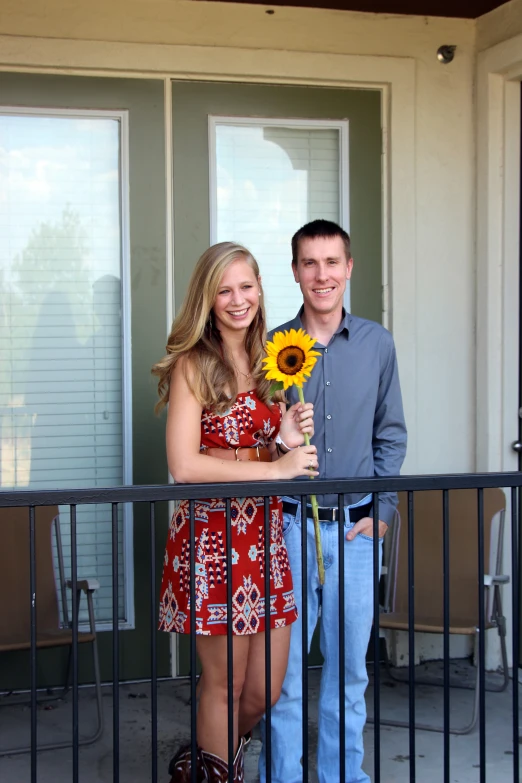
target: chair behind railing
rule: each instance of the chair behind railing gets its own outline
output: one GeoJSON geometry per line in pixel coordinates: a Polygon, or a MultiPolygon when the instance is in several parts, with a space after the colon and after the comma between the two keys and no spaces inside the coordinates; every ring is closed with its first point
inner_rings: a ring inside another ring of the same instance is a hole
{"type": "MultiPolygon", "coordinates": [[[[448,491],[449,569],[449,633],[476,636],[479,628],[479,596],[478,539],[479,510],[477,490],[464,489],[448,491]]],[[[439,491],[416,491],[413,496],[414,562],[414,628],[416,632],[442,634],[444,630],[443,492],[439,491]]],[[[505,627],[505,619],[502,612],[501,585],[510,580],[500,573],[506,499],[501,489],[483,489],[483,531],[485,572],[483,586],[485,593],[485,630],[496,627],[500,636],[504,678],[500,687],[490,688],[499,691],[507,686],[508,678],[505,627]]],[[[408,494],[401,491],[392,546],[389,553],[390,560],[387,577],[390,581],[386,593],[389,603],[380,617],[380,627],[384,629],[409,631],[408,603],[409,599],[408,538],[409,519],[408,494]]],[[[477,698],[475,704],[471,722],[464,727],[452,729],[452,733],[467,733],[474,727],[477,717],[477,698]]],[[[419,728],[441,731],[443,727],[417,724],[419,728]]],[[[383,721],[392,725],[403,725],[400,721],[383,721]]]]}
{"type": "MultiPolygon", "coordinates": [[[[24,507],[0,508],[0,615],[0,654],[16,651],[30,650],[31,646],[31,559],[29,509],[24,507]]],[[[65,578],[58,512],[58,506],[44,506],[35,508],[34,529],[34,566],[36,609],[36,649],[69,646],[69,664],[63,691],[67,692],[73,641],[73,633],[68,620],[66,589],[72,586],[65,578]],[[56,535],[59,579],[59,589],[56,581],[52,547],[52,537],[53,527],[56,535]],[[61,620],[58,589],[61,593],[62,615],[61,620]]],[[[86,593],[89,615],[89,631],[77,633],[78,644],[87,643],[92,644],[97,703],[98,723],[93,734],[81,740],[79,744],[88,744],[97,740],[103,731],[100,675],[92,594],[100,586],[95,580],[77,579],[77,606],[82,592],[86,593]]],[[[29,752],[31,746],[11,748],[0,748],[0,756],[29,752]]],[[[51,742],[39,745],[39,750],[70,747],[71,742],[51,742]]],[[[8,700],[3,700],[2,706],[7,708],[11,705],[8,700]]]]}

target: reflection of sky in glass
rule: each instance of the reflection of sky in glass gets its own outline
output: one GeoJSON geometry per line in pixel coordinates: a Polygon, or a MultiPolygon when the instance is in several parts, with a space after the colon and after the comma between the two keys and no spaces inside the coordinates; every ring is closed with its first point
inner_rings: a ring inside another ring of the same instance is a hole
{"type": "Polygon", "coordinates": [[[119,121],[107,118],[22,115],[0,117],[0,486],[86,486],[122,483],[121,428],[121,343],[119,121]]]}
{"type": "Polygon", "coordinates": [[[96,269],[97,259],[104,258],[104,270],[119,275],[119,199],[118,188],[119,122],[115,120],[60,117],[16,116],[0,115],[0,268],[8,281],[14,258],[26,247],[32,232],[45,223],[58,223],[66,207],[77,214],[88,238],[88,253],[85,259],[86,266],[91,269],[92,281],[98,276],[96,269]],[[113,258],[112,269],[107,270],[107,261],[113,258]]]}
{"type": "Polygon", "coordinates": [[[232,240],[246,245],[259,262],[263,279],[269,327],[274,327],[293,317],[301,304],[301,295],[291,273],[291,237],[300,226],[317,217],[339,221],[339,138],[337,129],[326,129],[253,125],[246,126],[217,124],[216,129],[216,176],[217,200],[216,241],[232,240]]]}

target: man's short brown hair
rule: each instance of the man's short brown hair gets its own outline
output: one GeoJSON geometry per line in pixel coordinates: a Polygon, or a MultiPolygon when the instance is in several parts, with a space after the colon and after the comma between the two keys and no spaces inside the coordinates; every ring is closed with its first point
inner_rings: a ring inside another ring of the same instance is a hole
{"type": "Polygon", "coordinates": [[[350,237],[344,229],[332,221],[321,219],[317,219],[306,224],[297,231],[292,238],[291,242],[292,250],[292,264],[297,267],[299,242],[303,239],[328,238],[340,237],[343,242],[347,261],[351,260],[351,254],[350,237]]]}

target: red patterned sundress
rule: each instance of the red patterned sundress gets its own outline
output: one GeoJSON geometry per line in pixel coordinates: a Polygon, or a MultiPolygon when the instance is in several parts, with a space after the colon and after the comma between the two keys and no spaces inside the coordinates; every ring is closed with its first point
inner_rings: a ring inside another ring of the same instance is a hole
{"type": "MultiPolygon", "coordinates": [[[[248,635],[265,631],[265,606],[264,497],[237,498],[231,499],[232,593],[232,627],[234,635],[248,635]]],[[[203,635],[222,635],[227,633],[227,593],[226,512],[224,499],[195,500],[195,573],[196,633],[203,635]]],[[[216,448],[234,449],[239,447],[268,446],[278,433],[281,419],[280,407],[275,403],[268,406],[259,399],[255,390],[239,394],[229,409],[220,415],[208,410],[202,411],[201,428],[201,449],[216,448]]],[[[171,520],[165,554],[160,599],[159,630],[190,634],[190,542],[189,501],[182,501],[171,520]]],[[[282,504],[280,497],[270,497],[270,628],[284,627],[298,619],[287,551],[282,532],[282,504]]]]}

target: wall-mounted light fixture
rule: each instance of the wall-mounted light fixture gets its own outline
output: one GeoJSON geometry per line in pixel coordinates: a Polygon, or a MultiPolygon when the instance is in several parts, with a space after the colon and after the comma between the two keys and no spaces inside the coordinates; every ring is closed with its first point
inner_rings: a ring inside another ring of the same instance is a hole
{"type": "Polygon", "coordinates": [[[443,64],[448,64],[452,62],[455,55],[456,45],[441,45],[437,51],[437,59],[443,64]]]}

